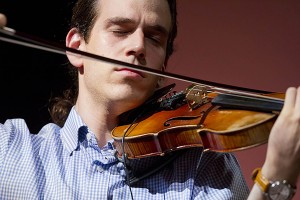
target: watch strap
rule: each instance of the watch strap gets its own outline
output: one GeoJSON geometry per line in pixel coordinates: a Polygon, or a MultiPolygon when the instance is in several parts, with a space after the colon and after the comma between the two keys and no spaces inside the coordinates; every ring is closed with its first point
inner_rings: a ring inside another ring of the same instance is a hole
{"type": "Polygon", "coordinates": [[[252,175],[252,179],[255,183],[259,184],[258,185],[264,193],[266,193],[268,189],[268,188],[270,185],[271,184],[270,181],[263,176],[262,176],[261,172],[261,168],[257,168],[253,171],[252,175]]]}
{"type": "MultiPolygon", "coordinates": [[[[274,181],[276,182],[270,181],[262,175],[261,170],[261,168],[257,168],[253,171],[252,175],[252,179],[261,189],[264,194],[270,197],[268,193],[270,185],[275,183],[279,183],[281,181],[274,181]]],[[[286,182],[288,181],[284,180],[283,179],[282,183],[288,185],[288,188],[289,186],[291,192],[289,197],[287,198],[290,199],[294,196],[294,195],[296,191],[296,186],[293,186],[286,182]]]]}

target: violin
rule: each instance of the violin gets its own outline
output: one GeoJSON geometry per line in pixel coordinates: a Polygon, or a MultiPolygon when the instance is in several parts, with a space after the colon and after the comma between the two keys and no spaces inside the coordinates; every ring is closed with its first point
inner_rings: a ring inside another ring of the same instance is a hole
{"type": "Polygon", "coordinates": [[[132,159],[158,155],[162,156],[169,152],[181,149],[196,147],[201,147],[207,150],[223,152],[227,152],[245,149],[263,144],[267,142],[270,131],[283,105],[283,101],[285,94],[252,89],[229,85],[193,78],[158,70],[153,69],[124,62],[66,47],[62,45],[39,39],[6,27],[2,17],[0,24],[0,33],[6,35],[6,37],[0,36],[0,40],[3,41],[60,54],[74,54],[104,62],[108,62],[124,66],[139,71],[192,83],[192,85],[185,90],[171,95],[171,90],[175,87],[175,83],[160,89],[154,93],[154,95],[141,106],[124,114],[125,118],[120,125],[114,128],[111,134],[114,140],[114,145],[117,151],[118,156],[125,156],[132,159]]]}
{"type": "Polygon", "coordinates": [[[127,158],[132,159],[153,156],[162,156],[170,152],[177,150],[196,147],[202,147],[206,150],[221,152],[230,152],[250,148],[266,143],[268,139],[270,131],[283,105],[284,93],[272,93],[255,95],[223,94],[216,93],[215,91],[206,91],[205,87],[198,85],[192,85],[185,90],[175,94],[168,98],[162,99],[158,99],[155,105],[142,105],[142,107],[150,107],[136,121],[116,127],[112,132],[112,136],[114,140],[114,145],[120,158],[124,152],[127,158]]]}

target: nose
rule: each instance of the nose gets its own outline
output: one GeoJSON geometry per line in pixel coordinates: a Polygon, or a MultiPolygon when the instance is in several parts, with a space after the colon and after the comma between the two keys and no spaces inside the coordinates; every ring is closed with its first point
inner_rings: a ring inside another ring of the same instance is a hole
{"type": "Polygon", "coordinates": [[[144,35],[142,31],[137,31],[133,33],[132,33],[129,38],[129,43],[126,51],[126,55],[129,56],[133,55],[134,56],[138,59],[138,61],[142,63],[143,64],[145,63],[146,53],[145,44],[144,35]]]}

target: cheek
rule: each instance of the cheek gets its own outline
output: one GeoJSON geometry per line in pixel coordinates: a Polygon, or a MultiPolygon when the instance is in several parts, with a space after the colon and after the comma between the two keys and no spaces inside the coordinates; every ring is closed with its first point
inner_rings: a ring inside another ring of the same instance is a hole
{"type": "Polygon", "coordinates": [[[90,40],[87,45],[87,50],[92,53],[94,53],[98,55],[104,56],[108,55],[112,52],[114,41],[111,41],[111,38],[107,37],[109,36],[105,34],[98,34],[94,33],[93,37],[90,38],[90,40]]]}
{"type": "Polygon", "coordinates": [[[159,77],[157,76],[152,76],[151,79],[146,83],[148,84],[147,87],[150,94],[151,95],[154,91],[155,90],[159,87],[159,77]]]}
{"type": "Polygon", "coordinates": [[[107,77],[107,71],[109,68],[105,66],[103,66],[103,62],[101,61],[89,59],[86,59],[84,63],[83,72],[83,74],[86,84],[96,84],[104,80],[106,74],[107,77]]]}
{"type": "Polygon", "coordinates": [[[165,52],[163,49],[158,49],[160,50],[155,49],[157,50],[151,50],[147,52],[146,61],[147,59],[147,65],[154,69],[161,70],[162,70],[165,60],[166,53],[165,52]]]}

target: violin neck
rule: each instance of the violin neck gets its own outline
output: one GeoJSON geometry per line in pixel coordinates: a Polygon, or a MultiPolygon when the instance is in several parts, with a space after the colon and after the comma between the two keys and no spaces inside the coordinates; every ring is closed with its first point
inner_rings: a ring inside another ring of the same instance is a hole
{"type": "Polygon", "coordinates": [[[273,99],[257,97],[232,94],[219,94],[218,96],[213,99],[211,103],[214,105],[221,106],[222,108],[241,109],[246,110],[250,110],[266,112],[280,112],[282,109],[284,101],[279,99],[273,99]]]}

